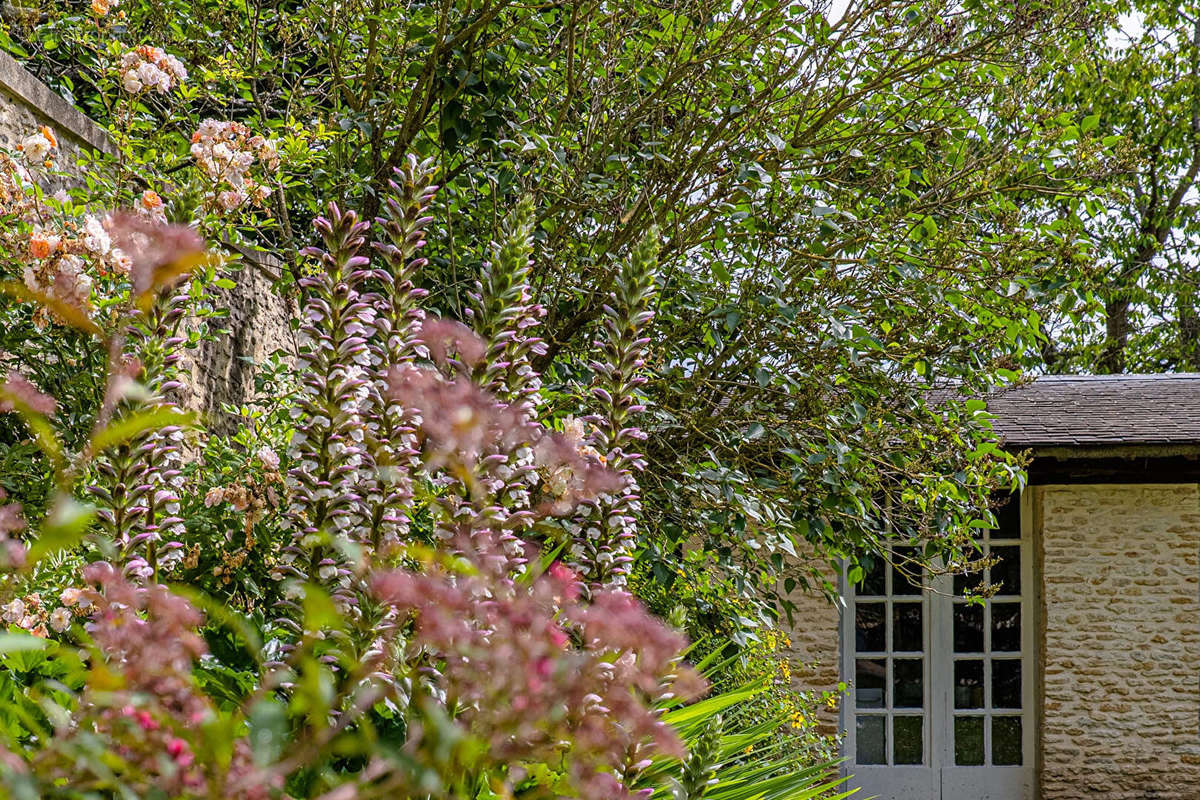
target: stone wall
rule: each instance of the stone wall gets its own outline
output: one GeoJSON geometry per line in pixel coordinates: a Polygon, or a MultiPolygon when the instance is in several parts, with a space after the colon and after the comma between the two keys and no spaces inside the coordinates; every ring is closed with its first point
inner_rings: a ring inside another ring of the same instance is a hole
{"type": "Polygon", "coordinates": [[[234,251],[241,255],[222,272],[237,285],[231,289],[212,288],[213,306],[227,311],[227,316],[205,322],[216,335],[204,340],[196,351],[187,353],[183,363],[187,386],[179,400],[185,406],[202,414],[210,430],[220,433],[233,433],[237,418],[225,412],[224,405],[239,406],[257,397],[255,386],[256,368],[278,350],[287,361],[294,361],[296,349],[291,324],[297,313],[294,302],[274,288],[283,265],[268,254],[246,251],[234,251]]]}
{"type": "Polygon", "coordinates": [[[1200,795],[1200,540],[1200,499],[1195,485],[1038,486],[1042,567],[1044,576],[1043,629],[1044,716],[1040,732],[1043,800],[1192,800],[1200,795]]]}
{"type": "Polygon", "coordinates": [[[11,149],[25,137],[35,132],[40,125],[47,125],[54,130],[59,141],[63,164],[68,167],[86,153],[113,154],[115,150],[107,135],[102,129],[36,78],[10,56],[0,51],[0,146],[11,149]]]}
{"type": "MultiPolygon", "coordinates": [[[[788,597],[797,607],[793,618],[794,624],[787,633],[791,643],[787,653],[793,665],[793,680],[798,688],[817,691],[834,691],[842,677],[839,652],[841,607],[826,597],[818,586],[807,590],[799,588],[788,597]]],[[[828,735],[839,733],[838,709],[822,708],[819,730],[828,735]]],[[[822,566],[823,575],[834,586],[838,586],[838,577],[827,564],[822,566]]]]}
{"type": "MultiPolygon", "coordinates": [[[[188,354],[184,367],[190,384],[178,399],[184,406],[202,413],[216,430],[228,432],[231,419],[221,411],[223,405],[240,406],[254,395],[254,366],[278,349],[289,355],[295,351],[289,323],[296,313],[290,302],[273,288],[282,266],[267,255],[241,250],[241,257],[226,274],[238,284],[233,290],[214,289],[213,302],[228,311],[228,317],[210,322],[210,327],[223,332],[204,342],[197,352],[188,354]]],[[[81,159],[94,156],[102,158],[116,153],[105,131],[42,83],[10,56],[0,51],[0,146],[11,149],[43,124],[53,128],[60,145],[60,166],[69,173],[81,159]]]]}

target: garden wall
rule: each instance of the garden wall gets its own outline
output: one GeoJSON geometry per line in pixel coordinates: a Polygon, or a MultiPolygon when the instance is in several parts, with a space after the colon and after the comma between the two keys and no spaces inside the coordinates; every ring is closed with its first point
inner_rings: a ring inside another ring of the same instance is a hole
{"type": "MultiPolygon", "coordinates": [[[[253,363],[260,362],[276,350],[295,351],[289,325],[296,311],[273,287],[282,266],[268,255],[246,251],[235,251],[236,261],[228,275],[238,284],[233,290],[212,289],[215,306],[229,310],[227,318],[214,321],[213,328],[227,330],[203,345],[184,362],[185,372],[190,373],[190,384],[179,399],[183,404],[212,418],[216,430],[223,430],[225,420],[221,410],[222,404],[241,405],[254,394],[253,363]]],[[[43,124],[53,128],[60,143],[60,165],[70,173],[83,157],[110,157],[116,152],[106,132],[5,53],[0,52],[0,146],[11,149],[43,124]]]]}
{"type": "Polygon", "coordinates": [[[0,146],[11,149],[25,137],[35,132],[40,125],[48,125],[56,132],[65,165],[72,165],[87,152],[113,154],[115,150],[106,132],[31,74],[18,61],[0,51],[0,146]]]}
{"type": "Polygon", "coordinates": [[[288,360],[294,360],[296,345],[290,325],[298,312],[293,301],[274,288],[283,267],[279,261],[268,254],[234,249],[235,260],[226,274],[237,284],[232,290],[209,287],[214,306],[228,310],[228,316],[208,323],[218,333],[184,358],[184,368],[190,375],[181,404],[204,415],[209,420],[208,429],[220,433],[232,433],[237,418],[223,412],[222,405],[239,406],[257,396],[255,385],[255,365],[262,363],[276,351],[281,351],[288,360]]]}
{"type": "Polygon", "coordinates": [[[1093,485],[1040,487],[1039,520],[1044,581],[1042,654],[1044,681],[1044,713],[1041,726],[1042,800],[1193,800],[1200,795],[1200,676],[1200,501],[1195,484],[1183,485],[1093,485]]]}

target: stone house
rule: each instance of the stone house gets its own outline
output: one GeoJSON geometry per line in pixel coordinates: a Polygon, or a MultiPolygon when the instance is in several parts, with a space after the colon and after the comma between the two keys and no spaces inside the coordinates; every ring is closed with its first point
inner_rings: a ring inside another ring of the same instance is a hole
{"type": "Polygon", "coordinates": [[[804,598],[793,638],[799,660],[821,664],[818,681],[850,683],[837,721],[844,734],[845,772],[864,797],[898,800],[1186,800],[1200,796],[1200,374],[1041,378],[989,398],[996,433],[1003,447],[1032,455],[1027,488],[998,511],[998,527],[982,536],[982,547],[997,560],[984,577],[1000,591],[983,605],[965,603],[961,592],[980,577],[934,576],[917,588],[890,568],[879,568],[858,586],[842,586],[841,606],[804,598]]]}

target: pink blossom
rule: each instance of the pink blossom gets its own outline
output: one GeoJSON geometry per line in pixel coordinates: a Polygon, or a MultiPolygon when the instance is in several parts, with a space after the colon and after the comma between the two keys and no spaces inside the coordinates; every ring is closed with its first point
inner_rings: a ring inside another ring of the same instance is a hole
{"type": "Polygon", "coordinates": [[[10,370],[6,381],[0,388],[0,413],[12,411],[19,407],[25,407],[37,413],[48,416],[53,415],[56,409],[56,402],[53,397],[39,391],[34,384],[19,373],[10,370]]]}
{"type": "Polygon", "coordinates": [[[434,360],[442,364],[455,355],[468,365],[475,365],[485,355],[485,343],[471,329],[459,322],[435,317],[428,317],[422,322],[418,333],[420,340],[428,349],[434,360]]]}
{"type": "Polygon", "coordinates": [[[59,607],[52,612],[49,617],[49,623],[51,628],[60,633],[64,632],[70,627],[72,620],[71,612],[66,607],[59,607]]]}
{"type": "Polygon", "coordinates": [[[160,224],[134,213],[118,212],[111,215],[105,224],[114,246],[130,259],[130,275],[135,295],[141,295],[170,284],[182,273],[189,270],[192,262],[205,252],[204,241],[194,229],[181,225],[160,224]]]}

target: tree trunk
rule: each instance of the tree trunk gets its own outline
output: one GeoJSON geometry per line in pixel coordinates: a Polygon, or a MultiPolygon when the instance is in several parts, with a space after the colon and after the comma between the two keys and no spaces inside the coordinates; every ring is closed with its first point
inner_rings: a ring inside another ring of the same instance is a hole
{"type": "Polygon", "coordinates": [[[1122,288],[1118,292],[1117,297],[1108,299],[1105,305],[1106,327],[1105,343],[1097,365],[1097,371],[1102,374],[1114,374],[1124,372],[1126,367],[1126,351],[1130,330],[1129,316],[1130,302],[1122,288]]]}
{"type": "Polygon", "coordinates": [[[1189,286],[1182,290],[1177,297],[1178,313],[1179,356],[1176,370],[1183,372],[1200,372],[1200,312],[1197,308],[1197,293],[1195,288],[1189,286]]]}

